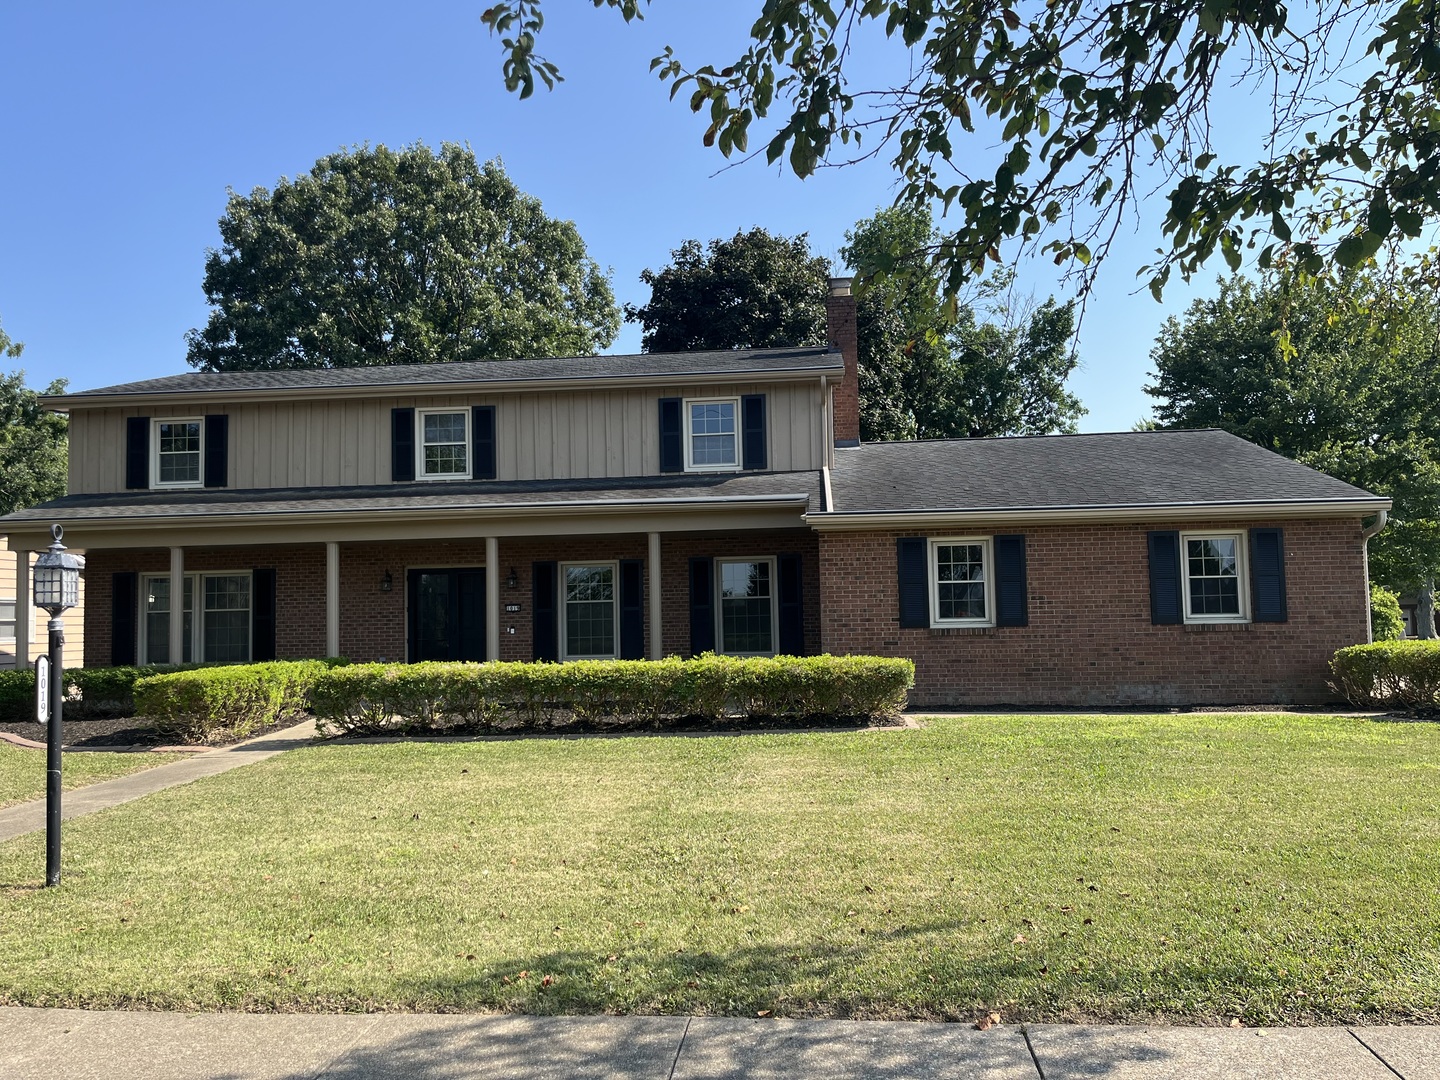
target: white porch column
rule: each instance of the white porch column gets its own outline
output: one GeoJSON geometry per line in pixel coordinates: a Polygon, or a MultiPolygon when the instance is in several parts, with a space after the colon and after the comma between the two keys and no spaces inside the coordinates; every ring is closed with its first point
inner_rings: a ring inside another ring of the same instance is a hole
{"type": "Polygon", "coordinates": [[[339,546],[337,541],[328,541],[326,545],[326,656],[335,657],[340,655],[340,622],[339,589],[340,577],[339,546]]]}
{"type": "MultiPolygon", "coordinates": [[[[170,663],[177,664],[184,662],[184,547],[175,546],[170,548],[170,568],[169,579],[170,601],[169,624],[169,651],[170,663]]],[[[194,601],[197,605],[202,602],[202,598],[197,596],[194,601]]]]}
{"type": "Polygon", "coordinates": [[[30,565],[31,553],[28,549],[14,552],[17,561],[16,570],[16,612],[15,654],[17,670],[28,666],[31,660],[30,649],[34,632],[34,618],[32,589],[30,577],[30,565]]]}
{"type": "Polygon", "coordinates": [[[501,635],[500,616],[501,612],[500,591],[500,573],[498,547],[498,538],[489,535],[485,540],[485,607],[486,657],[490,660],[499,660],[501,635]]]}
{"type": "Polygon", "coordinates": [[[661,540],[659,532],[649,532],[648,537],[648,585],[649,591],[648,620],[650,632],[649,658],[653,660],[663,659],[663,637],[661,593],[661,540]]]}

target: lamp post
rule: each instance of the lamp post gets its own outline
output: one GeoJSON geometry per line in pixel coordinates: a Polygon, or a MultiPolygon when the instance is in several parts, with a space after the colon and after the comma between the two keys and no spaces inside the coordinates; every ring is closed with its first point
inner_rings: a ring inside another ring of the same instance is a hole
{"type": "MultiPolygon", "coordinates": [[[[52,542],[48,550],[38,557],[33,572],[33,599],[36,607],[46,610],[51,616],[48,625],[49,698],[47,744],[47,816],[46,887],[58,885],[60,880],[61,826],[61,754],[63,731],[63,652],[64,640],[62,612],[78,605],[79,577],[84,565],[83,557],[68,554],[62,542],[63,528],[57,524],[51,527],[52,542]]],[[[43,714],[46,710],[41,704],[39,710],[43,714]]]]}

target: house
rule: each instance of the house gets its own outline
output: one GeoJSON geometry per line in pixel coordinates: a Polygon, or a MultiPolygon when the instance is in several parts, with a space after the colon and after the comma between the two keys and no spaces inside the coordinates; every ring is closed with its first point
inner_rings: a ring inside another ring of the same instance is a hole
{"type": "Polygon", "coordinates": [[[36,550],[53,519],[87,552],[86,664],[235,660],[336,655],[359,660],[645,658],[675,654],[866,653],[914,657],[916,707],[1327,701],[1326,662],[1334,649],[1368,639],[1366,522],[1390,503],[1216,430],[861,445],[859,435],[855,308],[848,279],[835,279],[828,305],[830,346],[327,370],[190,373],[49,398],[70,416],[70,495],[0,520],[13,550],[36,550]]]}
{"type": "MultiPolygon", "coordinates": [[[[17,552],[0,549],[0,671],[26,666],[48,649],[48,616],[43,612],[36,612],[31,601],[31,573],[37,552],[31,552],[23,564],[17,552]]],[[[79,667],[83,662],[83,607],[84,585],[81,581],[81,606],[66,613],[63,658],[66,668],[79,667]]],[[[50,542],[47,532],[45,546],[50,542]]]]}

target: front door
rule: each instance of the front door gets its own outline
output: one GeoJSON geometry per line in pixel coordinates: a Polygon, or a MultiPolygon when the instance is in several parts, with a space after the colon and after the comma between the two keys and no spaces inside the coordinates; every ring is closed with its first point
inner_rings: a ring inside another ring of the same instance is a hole
{"type": "Polygon", "coordinates": [[[485,571],[481,569],[415,569],[408,572],[408,607],[409,613],[408,644],[410,661],[480,661],[485,659],[485,571]]]}

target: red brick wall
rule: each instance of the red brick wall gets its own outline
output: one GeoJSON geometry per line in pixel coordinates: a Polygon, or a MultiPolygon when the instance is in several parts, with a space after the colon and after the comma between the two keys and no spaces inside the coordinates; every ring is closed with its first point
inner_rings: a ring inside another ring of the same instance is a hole
{"type": "Polygon", "coordinates": [[[841,349],[844,359],[844,378],[834,389],[833,436],[837,443],[858,441],[860,437],[858,372],[858,337],[856,299],[852,294],[838,295],[830,294],[826,299],[827,333],[830,344],[841,349]]]}
{"type": "MultiPolygon", "coordinates": [[[[1150,619],[1147,530],[1183,527],[1171,524],[1053,527],[1026,529],[1029,627],[990,629],[899,629],[895,538],[922,532],[826,533],[819,536],[824,649],[834,653],[868,652],[914,658],[917,668],[913,708],[980,707],[990,705],[1102,707],[1240,703],[1315,703],[1334,699],[1326,686],[1327,662],[1335,649],[1367,640],[1368,620],[1363,543],[1359,520],[1187,523],[1185,530],[1283,526],[1289,622],[1277,624],[1152,626],[1150,619]]],[[[966,528],[963,536],[1022,531],[966,528]]]]}

